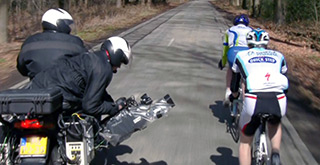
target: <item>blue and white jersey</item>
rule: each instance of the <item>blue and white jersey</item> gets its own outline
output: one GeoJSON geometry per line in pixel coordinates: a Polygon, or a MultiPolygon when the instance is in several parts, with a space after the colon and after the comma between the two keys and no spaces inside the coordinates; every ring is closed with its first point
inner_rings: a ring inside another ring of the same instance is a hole
{"type": "MultiPolygon", "coordinates": [[[[248,26],[246,26],[242,24],[237,24],[239,25],[233,26],[226,31],[225,34],[223,44],[222,64],[224,66],[225,66],[228,60],[228,54],[230,48],[235,47],[248,47],[246,37],[248,32],[252,31],[252,28],[248,26]]],[[[233,58],[234,58],[235,55],[233,55],[233,58]]],[[[229,60],[233,60],[234,59],[229,59],[229,60]]]]}
{"type": "Polygon", "coordinates": [[[229,46],[229,48],[235,46],[247,47],[247,42],[246,37],[248,32],[252,31],[252,28],[244,25],[243,24],[239,24],[235,26],[233,26],[226,31],[226,34],[224,44],[225,45],[229,46]]]}
{"type": "Polygon", "coordinates": [[[262,48],[253,48],[248,50],[239,52],[236,56],[235,61],[232,67],[232,70],[237,73],[241,72],[240,73],[246,84],[246,89],[249,93],[256,92],[282,92],[288,88],[288,78],[284,75],[287,71],[287,67],[286,62],[283,55],[279,51],[270,50],[262,48]]]}

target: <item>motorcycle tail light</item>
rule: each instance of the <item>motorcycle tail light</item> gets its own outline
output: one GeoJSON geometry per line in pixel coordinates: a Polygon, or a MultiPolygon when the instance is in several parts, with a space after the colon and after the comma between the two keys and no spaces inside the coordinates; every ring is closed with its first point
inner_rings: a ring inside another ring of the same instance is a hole
{"type": "Polygon", "coordinates": [[[38,129],[43,127],[43,124],[36,119],[27,119],[22,121],[21,121],[17,123],[15,123],[15,127],[17,128],[30,129],[38,129]]]}

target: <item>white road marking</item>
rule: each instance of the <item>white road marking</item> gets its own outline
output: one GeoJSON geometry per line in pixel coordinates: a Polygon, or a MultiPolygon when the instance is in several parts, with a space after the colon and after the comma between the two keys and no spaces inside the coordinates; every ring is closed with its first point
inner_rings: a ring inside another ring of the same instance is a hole
{"type": "Polygon", "coordinates": [[[174,41],[174,38],[172,38],[167,46],[169,47],[174,41]]]}

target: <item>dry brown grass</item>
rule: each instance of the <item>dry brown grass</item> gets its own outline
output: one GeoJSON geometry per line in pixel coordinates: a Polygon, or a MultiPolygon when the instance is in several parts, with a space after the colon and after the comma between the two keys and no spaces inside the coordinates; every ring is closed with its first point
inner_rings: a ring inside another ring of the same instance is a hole
{"type": "MultiPolygon", "coordinates": [[[[95,40],[108,35],[114,31],[118,29],[122,29],[127,28],[137,23],[137,22],[141,22],[165,10],[172,8],[173,6],[158,5],[157,7],[149,7],[141,5],[135,5],[131,6],[126,6],[125,8],[115,9],[107,9],[104,15],[102,17],[101,12],[98,16],[92,17],[94,16],[89,16],[80,20],[88,20],[79,26],[80,32],[78,34],[80,37],[87,41],[95,40]]],[[[99,10],[95,7],[91,7],[93,8],[89,10],[99,10]]],[[[78,15],[74,16],[78,18],[78,15]]],[[[79,24],[77,22],[77,27],[79,24]]]]}

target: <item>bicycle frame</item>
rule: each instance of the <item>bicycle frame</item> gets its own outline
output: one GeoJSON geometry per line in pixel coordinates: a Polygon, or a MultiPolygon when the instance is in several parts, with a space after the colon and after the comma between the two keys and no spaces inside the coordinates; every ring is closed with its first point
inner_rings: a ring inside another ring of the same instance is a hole
{"type": "Polygon", "coordinates": [[[266,126],[267,120],[268,119],[263,116],[260,117],[261,123],[261,124],[258,129],[254,139],[254,144],[253,159],[255,162],[255,164],[267,164],[268,160],[269,162],[269,157],[267,141],[266,126]]]}
{"type": "Polygon", "coordinates": [[[242,101],[243,100],[237,99],[235,99],[232,104],[231,109],[231,116],[234,117],[240,116],[240,112],[241,113],[238,107],[240,103],[241,105],[242,101]]]}
{"type": "Polygon", "coordinates": [[[239,88],[239,94],[240,94],[238,98],[238,99],[233,100],[233,101],[230,108],[232,109],[230,109],[231,113],[231,116],[234,118],[240,117],[240,115],[242,107],[240,107],[243,101],[242,98],[242,88],[239,88]]]}

